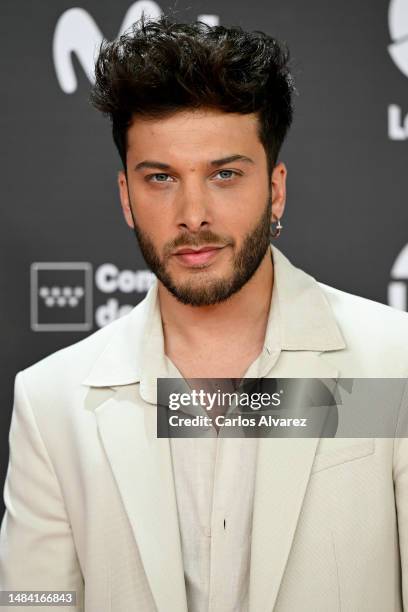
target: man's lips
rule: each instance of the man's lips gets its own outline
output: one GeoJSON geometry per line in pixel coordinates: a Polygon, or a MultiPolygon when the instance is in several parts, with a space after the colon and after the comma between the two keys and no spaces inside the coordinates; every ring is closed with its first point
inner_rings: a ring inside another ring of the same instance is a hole
{"type": "Polygon", "coordinates": [[[221,246],[211,245],[207,246],[205,246],[198,249],[189,248],[185,247],[181,248],[174,253],[177,255],[189,253],[200,253],[222,248],[221,246]]]}
{"type": "Polygon", "coordinates": [[[174,254],[179,262],[189,267],[193,267],[196,265],[201,265],[210,261],[217,256],[219,252],[224,248],[220,246],[206,246],[199,249],[194,249],[185,247],[178,250],[174,254]]]}

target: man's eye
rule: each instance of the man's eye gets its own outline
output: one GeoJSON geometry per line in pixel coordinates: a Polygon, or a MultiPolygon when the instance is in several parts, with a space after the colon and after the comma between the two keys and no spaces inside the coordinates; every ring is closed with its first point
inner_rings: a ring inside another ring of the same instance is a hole
{"type": "Polygon", "coordinates": [[[216,176],[220,176],[222,180],[229,180],[233,178],[234,176],[239,175],[239,173],[232,170],[222,170],[218,172],[216,176]]]}
{"type": "Polygon", "coordinates": [[[156,173],[154,174],[148,175],[147,180],[154,182],[168,182],[167,179],[172,177],[169,175],[165,173],[156,173]]]}

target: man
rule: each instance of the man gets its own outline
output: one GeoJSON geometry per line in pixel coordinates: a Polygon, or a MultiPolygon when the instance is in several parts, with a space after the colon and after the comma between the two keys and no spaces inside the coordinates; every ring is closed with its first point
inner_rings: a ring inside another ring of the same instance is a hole
{"type": "MultiPolygon", "coordinates": [[[[76,590],[78,610],[90,612],[182,612],[361,611],[379,612],[408,610],[408,446],[406,438],[227,438],[210,426],[204,438],[158,438],[156,434],[156,379],[267,378],[407,377],[408,316],[388,307],[327,287],[292,265],[278,249],[270,246],[270,225],[277,224],[271,235],[279,234],[286,198],[286,167],[277,156],[292,119],[292,85],[286,52],[272,37],[231,28],[176,24],[164,18],[145,22],[113,43],[104,43],[97,62],[92,104],[111,117],[114,139],[124,164],[118,180],[122,208],[127,224],[135,231],[143,256],[158,279],[143,300],[132,312],[78,343],[59,351],[17,374],[10,440],[10,461],[4,495],[7,510],[1,528],[0,586],[8,590],[76,590]]],[[[407,392],[383,408],[407,407],[407,392]]]]}

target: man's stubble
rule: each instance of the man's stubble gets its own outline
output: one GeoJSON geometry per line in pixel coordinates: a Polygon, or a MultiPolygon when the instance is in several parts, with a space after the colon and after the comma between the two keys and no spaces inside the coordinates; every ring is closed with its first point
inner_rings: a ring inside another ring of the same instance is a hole
{"type": "Polygon", "coordinates": [[[201,247],[207,244],[230,244],[234,246],[233,242],[229,237],[223,238],[215,234],[210,230],[204,230],[195,234],[184,232],[164,247],[164,257],[160,258],[154,245],[150,238],[139,226],[131,209],[132,218],[134,223],[134,231],[142,254],[147,265],[172,295],[185,305],[198,306],[204,306],[213,305],[224,301],[237,292],[251,279],[260,265],[270,244],[270,230],[272,202],[270,193],[263,212],[254,227],[245,237],[241,248],[233,257],[231,274],[227,277],[206,279],[207,272],[204,265],[202,274],[195,269],[192,273],[195,277],[190,281],[181,282],[176,284],[168,270],[167,264],[174,249],[184,247],[201,247]]]}

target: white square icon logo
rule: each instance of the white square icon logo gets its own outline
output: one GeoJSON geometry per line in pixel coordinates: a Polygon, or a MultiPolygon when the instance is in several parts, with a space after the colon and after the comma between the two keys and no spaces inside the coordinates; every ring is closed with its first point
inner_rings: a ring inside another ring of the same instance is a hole
{"type": "Polygon", "coordinates": [[[31,330],[36,331],[91,331],[93,324],[92,297],[92,265],[87,262],[36,262],[31,264],[31,330]]]}

